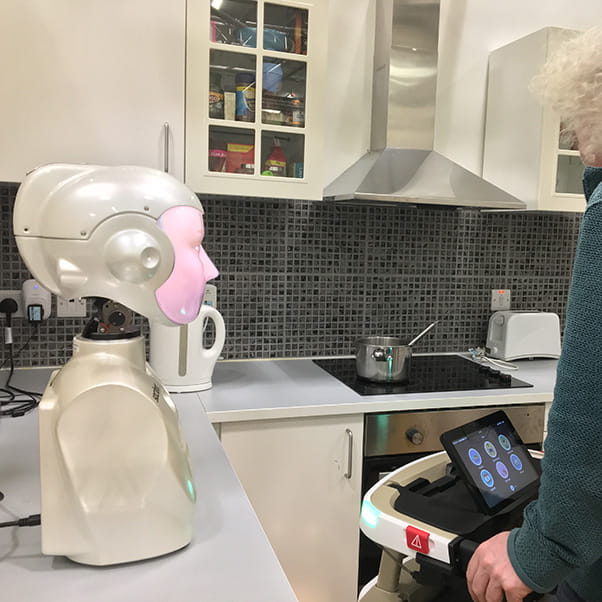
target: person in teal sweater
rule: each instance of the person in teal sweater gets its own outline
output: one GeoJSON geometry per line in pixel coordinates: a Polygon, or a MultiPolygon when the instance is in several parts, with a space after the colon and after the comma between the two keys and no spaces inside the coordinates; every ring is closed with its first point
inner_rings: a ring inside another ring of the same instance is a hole
{"type": "Polygon", "coordinates": [[[503,532],[481,544],[473,556],[467,570],[468,589],[475,602],[503,602],[518,602],[532,591],[549,592],[559,586],[551,600],[562,602],[602,602],[602,158],[602,28],[595,28],[567,42],[546,64],[542,72],[534,81],[534,89],[561,115],[564,127],[574,133],[585,168],[584,187],[587,204],[580,231],[568,301],[566,325],[544,450],[539,498],[526,507],[522,526],[510,532],[503,532]]]}

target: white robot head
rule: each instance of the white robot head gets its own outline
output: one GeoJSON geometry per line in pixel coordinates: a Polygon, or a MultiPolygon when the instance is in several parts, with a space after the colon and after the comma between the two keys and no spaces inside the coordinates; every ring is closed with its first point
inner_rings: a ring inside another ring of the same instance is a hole
{"type": "Polygon", "coordinates": [[[130,166],[107,167],[84,165],[53,164],[36,169],[25,178],[16,196],[13,220],[14,232],[19,251],[26,265],[37,281],[56,295],[69,299],[77,297],[102,297],[114,300],[151,319],[167,325],[179,325],[191,322],[198,314],[206,282],[219,274],[202,247],[204,232],[202,205],[194,193],[179,181],[164,172],[144,167],[130,166]]]}

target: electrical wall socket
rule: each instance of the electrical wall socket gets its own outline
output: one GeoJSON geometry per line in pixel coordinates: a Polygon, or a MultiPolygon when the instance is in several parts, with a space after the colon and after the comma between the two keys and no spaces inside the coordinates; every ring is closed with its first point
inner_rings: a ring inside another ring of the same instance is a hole
{"type": "Polygon", "coordinates": [[[491,291],[491,310],[496,311],[509,310],[511,305],[511,291],[508,289],[495,289],[491,291]]]}
{"type": "Polygon", "coordinates": [[[21,290],[0,290],[0,301],[6,298],[10,298],[15,300],[17,304],[18,308],[16,312],[11,316],[17,318],[23,318],[24,316],[23,302],[21,290]]]}
{"type": "Polygon", "coordinates": [[[57,317],[86,317],[87,313],[86,300],[82,298],[71,299],[67,300],[57,296],[57,317]]]}

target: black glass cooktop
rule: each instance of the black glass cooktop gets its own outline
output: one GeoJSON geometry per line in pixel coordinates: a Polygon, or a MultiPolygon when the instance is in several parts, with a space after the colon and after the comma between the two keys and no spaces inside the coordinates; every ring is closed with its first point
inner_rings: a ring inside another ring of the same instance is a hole
{"type": "Polygon", "coordinates": [[[431,392],[518,388],[534,386],[485,364],[480,364],[457,355],[425,355],[411,357],[410,377],[407,383],[377,383],[366,380],[357,375],[355,358],[333,358],[313,360],[317,365],[361,395],[374,395],[431,392]]]}

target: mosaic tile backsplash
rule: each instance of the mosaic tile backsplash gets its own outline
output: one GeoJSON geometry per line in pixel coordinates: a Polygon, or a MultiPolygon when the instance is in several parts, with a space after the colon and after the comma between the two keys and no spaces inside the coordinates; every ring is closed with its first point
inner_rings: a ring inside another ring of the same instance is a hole
{"type": "MultiPolygon", "coordinates": [[[[512,290],[512,308],[558,312],[563,326],[567,297],[581,214],[555,213],[500,213],[430,206],[332,205],[306,201],[202,197],[206,220],[205,248],[221,272],[215,283],[218,289],[218,308],[224,316],[227,332],[223,358],[233,359],[324,356],[354,354],[354,341],[362,335],[391,335],[409,339],[436,318],[442,322],[416,345],[416,352],[464,351],[471,346],[484,344],[489,316],[491,288],[507,288],[512,290]]],[[[80,331],[86,320],[56,318],[56,305],[53,300],[53,317],[45,321],[18,357],[19,366],[56,366],[69,359],[72,336],[80,331]]],[[[23,280],[31,277],[19,256],[12,234],[12,208],[18,184],[0,184],[0,289],[19,289],[23,280]]],[[[22,320],[14,320],[15,349],[20,349],[31,335],[31,328],[22,320]]]]}

